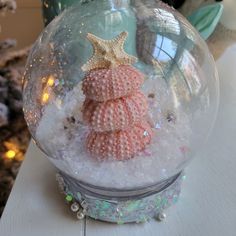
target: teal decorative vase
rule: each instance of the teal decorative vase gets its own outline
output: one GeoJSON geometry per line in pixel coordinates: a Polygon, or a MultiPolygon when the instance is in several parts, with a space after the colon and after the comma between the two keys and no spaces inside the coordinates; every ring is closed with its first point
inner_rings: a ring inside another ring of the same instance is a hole
{"type": "Polygon", "coordinates": [[[216,4],[207,5],[198,9],[194,12],[187,18],[190,22],[199,32],[202,37],[206,40],[214,31],[221,17],[223,10],[223,5],[219,3],[214,3],[216,4]]]}

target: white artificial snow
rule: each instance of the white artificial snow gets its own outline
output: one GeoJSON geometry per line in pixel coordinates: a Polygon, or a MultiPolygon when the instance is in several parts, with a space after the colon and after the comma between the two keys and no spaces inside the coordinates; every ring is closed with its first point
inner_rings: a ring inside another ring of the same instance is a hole
{"type": "Polygon", "coordinates": [[[140,153],[132,159],[125,161],[99,161],[89,155],[84,148],[84,143],[90,128],[85,126],[82,121],[81,109],[84,99],[80,84],[67,94],[65,98],[61,100],[57,99],[47,105],[37,128],[36,135],[37,141],[57,167],[71,176],[79,180],[98,186],[117,188],[133,188],[156,183],[161,180],[171,176],[181,170],[190,157],[189,141],[191,133],[189,116],[184,112],[176,101],[172,90],[168,90],[166,83],[162,78],[157,80],[156,78],[146,80],[142,90],[147,95],[153,94],[148,98],[149,104],[149,110],[148,119],[152,125],[155,134],[150,145],[144,151],[140,153]],[[168,122],[166,119],[168,112],[174,114],[177,120],[168,122]],[[73,115],[75,122],[70,120],[73,115]]]}

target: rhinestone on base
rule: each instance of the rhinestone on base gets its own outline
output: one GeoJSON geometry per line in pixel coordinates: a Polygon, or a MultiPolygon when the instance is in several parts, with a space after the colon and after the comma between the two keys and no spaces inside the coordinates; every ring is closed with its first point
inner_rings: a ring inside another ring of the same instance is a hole
{"type": "Polygon", "coordinates": [[[77,212],[80,208],[79,204],[76,202],[74,202],[71,206],[71,211],[73,212],[77,212]]]}
{"type": "Polygon", "coordinates": [[[84,211],[78,211],[77,214],[77,219],[80,220],[84,219],[85,215],[83,212],[84,211]]]}
{"type": "Polygon", "coordinates": [[[163,222],[166,218],[166,214],[164,212],[160,212],[157,216],[156,219],[161,222],[162,220],[163,222]]]}

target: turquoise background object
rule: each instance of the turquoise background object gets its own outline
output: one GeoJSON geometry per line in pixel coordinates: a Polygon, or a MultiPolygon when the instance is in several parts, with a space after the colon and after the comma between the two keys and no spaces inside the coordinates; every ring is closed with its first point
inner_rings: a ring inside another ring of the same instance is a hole
{"type": "Polygon", "coordinates": [[[223,11],[223,5],[219,3],[215,3],[215,4],[208,5],[200,8],[195,11],[188,17],[187,18],[190,22],[199,32],[202,37],[206,40],[214,31],[219,21],[223,11]]]}
{"type": "Polygon", "coordinates": [[[44,21],[45,25],[46,25],[52,21],[55,17],[56,16],[60,14],[64,9],[72,5],[73,3],[78,2],[83,2],[85,1],[77,0],[42,0],[43,13],[44,21]]]}
{"type": "MultiPolygon", "coordinates": [[[[189,16],[187,18],[194,27],[198,30],[202,37],[206,40],[214,31],[219,21],[223,11],[223,5],[219,3],[214,3],[216,4],[207,5],[198,9],[195,11],[189,16]]],[[[95,1],[87,0],[42,0],[43,12],[44,22],[46,26],[49,23],[58,15],[65,9],[69,7],[75,3],[81,4],[82,9],[85,4],[86,6],[89,2],[93,2],[95,1]]],[[[109,2],[109,0],[106,1],[109,2]]]]}

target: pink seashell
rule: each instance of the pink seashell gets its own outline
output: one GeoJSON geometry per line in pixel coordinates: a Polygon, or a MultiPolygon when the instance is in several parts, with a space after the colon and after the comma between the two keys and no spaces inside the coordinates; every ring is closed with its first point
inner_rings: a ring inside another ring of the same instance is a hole
{"type": "Polygon", "coordinates": [[[132,94],[136,90],[138,90],[143,82],[144,75],[132,66],[128,65],[122,65],[114,68],[93,70],[88,73],[83,81],[82,88],[84,94],[87,98],[98,101],[105,101],[115,99],[132,94]]]}
{"type": "Polygon", "coordinates": [[[135,124],[132,128],[125,130],[113,132],[105,132],[101,133],[93,131],[88,135],[87,140],[87,149],[91,155],[99,159],[107,159],[109,158],[117,160],[126,160],[132,158],[135,154],[144,149],[146,145],[150,143],[152,136],[152,131],[150,126],[147,122],[143,121],[142,122],[135,124]]]}
{"type": "Polygon", "coordinates": [[[139,121],[143,119],[147,111],[147,103],[145,95],[142,92],[138,91],[132,95],[128,97],[123,97],[115,100],[111,100],[104,102],[99,102],[91,100],[86,100],[84,104],[83,111],[83,119],[94,131],[101,132],[108,131],[123,130],[128,128],[139,121]]]}

